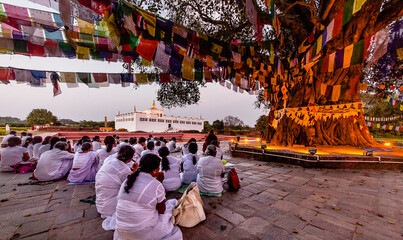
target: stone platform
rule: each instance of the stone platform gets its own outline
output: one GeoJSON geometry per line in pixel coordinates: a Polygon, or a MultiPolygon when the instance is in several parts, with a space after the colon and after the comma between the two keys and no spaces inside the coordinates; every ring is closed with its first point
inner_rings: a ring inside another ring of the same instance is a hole
{"type": "Polygon", "coordinates": [[[403,170],[403,149],[393,148],[393,151],[377,152],[374,151],[374,156],[363,156],[364,150],[347,146],[335,147],[326,146],[312,147],[317,150],[317,154],[313,155],[309,154],[309,148],[305,147],[267,147],[263,149],[258,144],[238,144],[232,143],[229,145],[232,156],[257,160],[282,163],[294,164],[309,168],[315,167],[318,168],[336,168],[359,169],[390,169],[403,170]]]}
{"type": "MultiPolygon", "coordinates": [[[[235,164],[241,181],[241,189],[236,193],[227,192],[220,198],[203,196],[207,220],[191,229],[182,228],[184,239],[200,240],[213,239],[302,239],[313,240],[324,239],[328,240],[337,239],[403,239],[403,176],[401,171],[381,170],[315,169],[303,168],[299,166],[258,161],[225,155],[225,159],[235,164]]],[[[66,186],[67,181],[63,180],[44,184],[30,184],[30,174],[22,174],[0,173],[0,239],[47,239],[51,240],[76,239],[112,239],[112,231],[104,231],[101,226],[102,221],[94,205],[78,201],[94,194],[94,185],[86,185],[66,186]]],[[[168,193],[167,198],[181,197],[176,193],[168,193]]]]}

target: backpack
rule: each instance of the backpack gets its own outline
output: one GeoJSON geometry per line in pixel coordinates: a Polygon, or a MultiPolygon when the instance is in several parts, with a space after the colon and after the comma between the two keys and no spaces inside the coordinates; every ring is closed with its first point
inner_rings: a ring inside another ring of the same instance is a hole
{"type": "Polygon", "coordinates": [[[235,192],[239,190],[240,186],[240,184],[238,176],[236,171],[235,168],[232,168],[229,173],[228,176],[228,181],[227,179],[228,187],[229,187],[228,190],[229,191],[235,192]]]}

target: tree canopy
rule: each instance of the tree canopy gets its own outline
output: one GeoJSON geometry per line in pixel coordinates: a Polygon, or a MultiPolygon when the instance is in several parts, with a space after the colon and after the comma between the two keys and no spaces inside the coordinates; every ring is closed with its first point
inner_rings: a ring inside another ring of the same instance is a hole
{"type": "Polygon", "coordinates": [[[40,125],[53,124],[57,124],[57,117],[53,115],[53,113],[52,112],[45,109],[33,109],[28,115],[26,119],[27,124],[32,125],[40,125]]]}

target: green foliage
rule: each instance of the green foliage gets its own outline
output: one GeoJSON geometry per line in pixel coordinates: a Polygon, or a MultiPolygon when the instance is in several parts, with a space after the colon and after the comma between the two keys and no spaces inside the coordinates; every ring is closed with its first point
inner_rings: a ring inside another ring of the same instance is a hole
{"type": "Polygon", "coordinates": [[[10,126],[11,124],[12,123],[24,123],[24,121],[23,121],[18,118],[8,116],[6,117],[0,117],[0,125],[2,125],[8,123],[10,126]]]}
{"type": "Polygon", "coordinates": [[[208,131],[212,129],[212,125],[207,121],[204,121],[204,129],[202,130],[207,131],[208,131]]]}
{"type": "Polygon", "coordinates": [[[157,93],[157,99],[160,103],[162,107],[170,109],[174,107],[183,107],[187,105],[197,104],[200,99],[200,95],[199,84],[201,83],[195,81],[191,82],[184,82],[162,83],[161,82],[160,87],[157,93]]]}
{"type": "Polygon", "coordinates": [[[212,128],[215,130],[223,130],[224,128],[224,122],[221,120],[215,120],[212,125],[212,128]]]}
{"type": "Polygon", "coordinates": [[[241,121],[238,117],[230,116],[226,116],[223,121],[225,129],[227,130],[231,130],[236,129],[234,130],[239,130],[243,129],[244,124],[242,120],[241,121]]]}
{"type": "Polygon", "coordinates": [[[256,121],[255,127],[256,131],[262,132],[266,132],[269,126],[269,117],[265,115],[261,115],[256,121]]]}
{"type": "Polygon", "coordinates": [[[57,117],[52,114],[53,113],[45,109],[33,109],[28,115],[26,120],[28,125],[41,125],[52,124],[57,125],[57,117]]]}

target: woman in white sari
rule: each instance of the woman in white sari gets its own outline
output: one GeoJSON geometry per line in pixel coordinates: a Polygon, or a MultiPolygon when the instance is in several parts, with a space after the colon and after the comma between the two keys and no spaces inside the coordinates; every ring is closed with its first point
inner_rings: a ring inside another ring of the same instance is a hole
{"type": "Polygon", "coordinates": [[[96,175],[95,181],[96,201],[96,206],[98,211],[101,215],[101,217],[105,218],[102,225],[105,230],[115,230],[116,224],[116,214],[117,196],[119,192],[121,186],[123,182],[131,173],[137,169],[138,165],[137,163],[133,163],[132,169],[126,164],[133,160],[134,151],[131,146],[122,146],[119,152],[117,157],[112,158],[102,166],[96,175]]]}
{"type": "Polygon", "coordinates": [[[164,175],[164,179],[162,183],[164,187],[167,192],[174,191],[180,188],[181,187],[180,168],[180,160],[174,157],[170,156],[167,156],[171,153],[170,152],[167,147],[163,147],[159,149],[159,154],[161,158],[161,170],[163,171],[164,175]]]}
{"type": "Polygon", "coordinates": [[[116,230],[114,235],[114,239],[121,239],[125,240],[132,239],[152,240],[165,239],[182,239],[182,234],[179,228],[173,225],[171,218],[173,210],[177,201],[175,199],[166,201],[165,196],[165,189],[161,183],[164,177],[163,173],[159,172],[160,164],[160,158],[154,154],[148,154],[141,157],[139,168],[132,174],[128,178],[121,186],[118,196],[118,201],[116,209],[116,230]]]}
{"type": "Polygon", "coordinates": [[[74,154],[67,152],[68,144],[64,142],[60,141],[55,144],[53,149],[43,153],[38,161],[37,167],[34,172],[34,176],[40,181],[49,181],[59,179],[67,175],[71,168],[73,162],[74,154]]]}
{"type": "Polygon", "coordinates": [[[81,147],[81,152],[76,152],[74,157],[72,169],[68,177],[68,181],[74,183],[91,182],[95,180],[95,177],[98,170],[98,162],[95,154],[92,150],[92,146],[90,142],[85,142],[81,147]]]}

